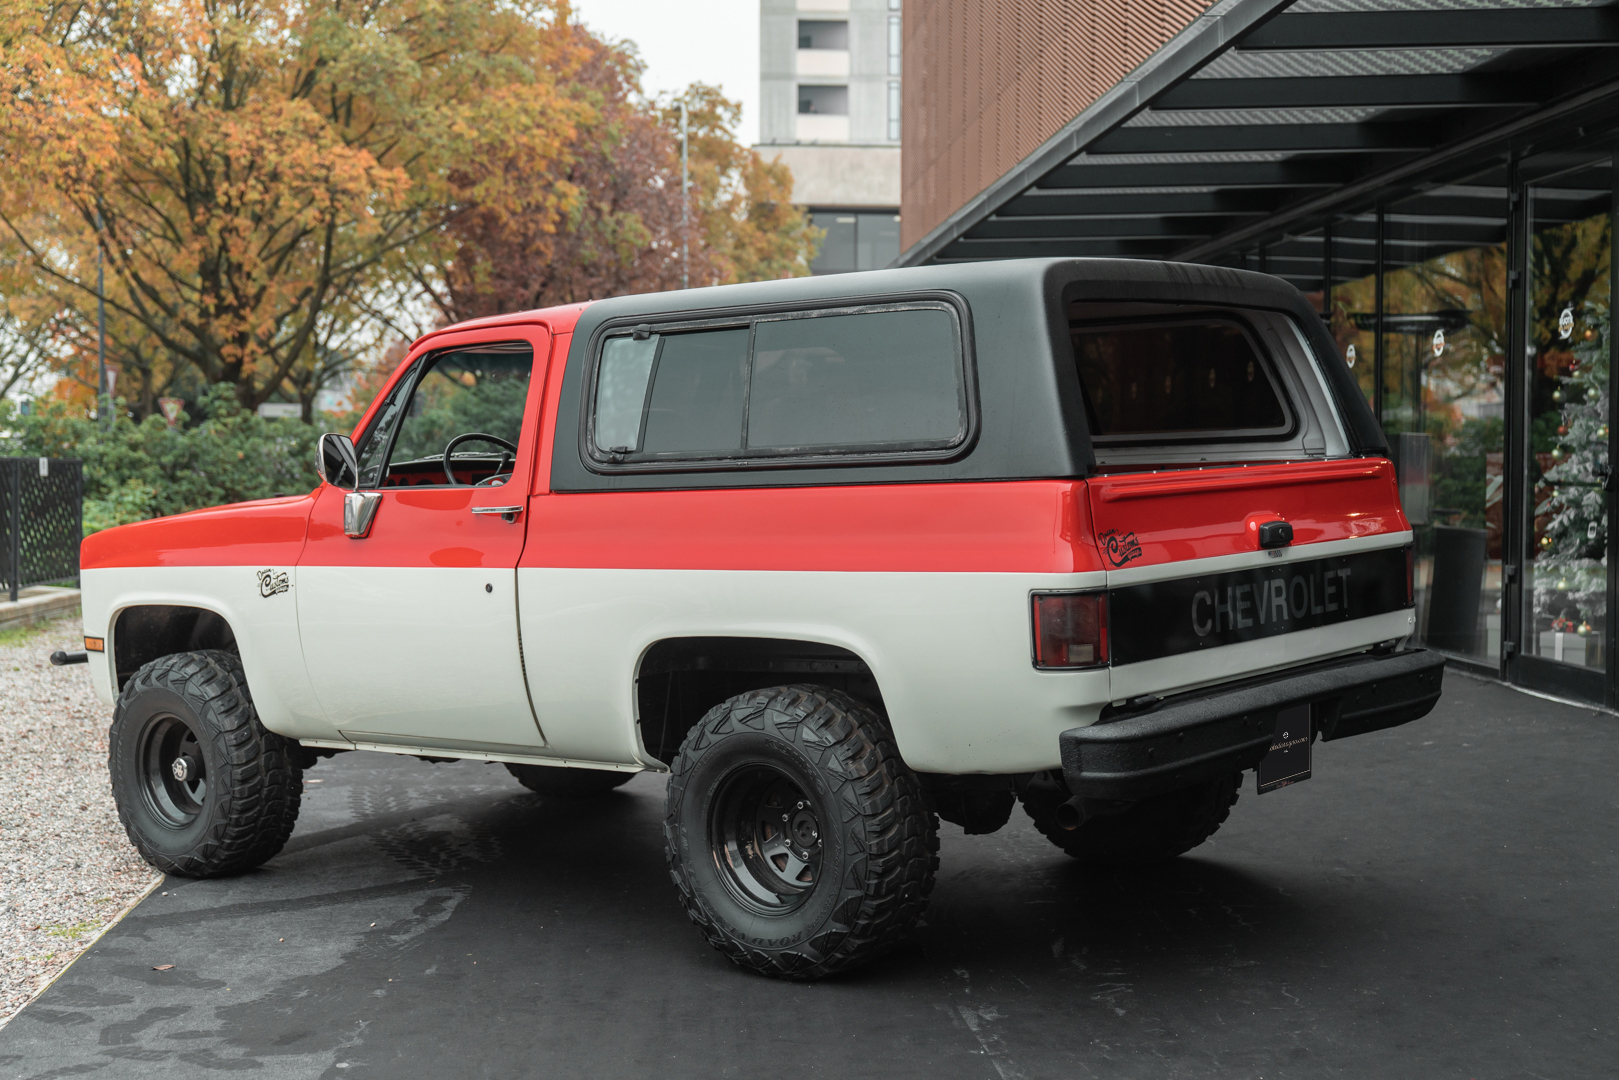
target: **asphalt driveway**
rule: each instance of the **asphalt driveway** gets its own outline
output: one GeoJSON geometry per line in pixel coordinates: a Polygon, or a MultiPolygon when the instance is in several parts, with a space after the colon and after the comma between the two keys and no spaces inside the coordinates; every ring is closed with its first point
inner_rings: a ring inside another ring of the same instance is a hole
{"type": "Polygon", "coordinates": [[[1315,779],[1259,798],[1249,784],[1228,825],[1206,846],[1166,867],[1136,873],[1088,872],[1047,844],[1022,819],[989,838],[943,826],[943,866],[927,921],[913,944],[866,971],[812,986],[774,982],[734,969],[704,945],[676,906],[660,848],[661,777],[642,775],[610,799],[568,804],[528,794],[498,766],[348,754],[312,769],[300,825],[284,854],[236,880],[165,883],[0,1033],[0,1078],[78,1075],[185,1078],[242,1070],[258,1077],[925,1077],[929,1080],[1174,1077],[1599,1077],[1619,1072],[1619,720],[1450,674],[1437,712],[1412,726],[1316,748],[1315,779]]]}

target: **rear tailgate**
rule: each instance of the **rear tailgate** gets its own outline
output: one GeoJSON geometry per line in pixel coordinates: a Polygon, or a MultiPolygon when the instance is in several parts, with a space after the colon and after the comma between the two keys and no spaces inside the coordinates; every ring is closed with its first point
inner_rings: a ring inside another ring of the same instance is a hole
{"type": "Polygon", "coordinates": [[[1380,457],[1099,476],[1086,482],[1097,541],[1107,562],[1112,698],[1118,701],[1144,694],[1163,695],[1356,651],[1410,634],[1415,624],[1409,580],[1411,530],[1400,509],[1392,464],[1380,457]],[[1293,527],[1293,541],[1285,547],[1260,548],[1259,525],[1284,520],[1293,527]]]}

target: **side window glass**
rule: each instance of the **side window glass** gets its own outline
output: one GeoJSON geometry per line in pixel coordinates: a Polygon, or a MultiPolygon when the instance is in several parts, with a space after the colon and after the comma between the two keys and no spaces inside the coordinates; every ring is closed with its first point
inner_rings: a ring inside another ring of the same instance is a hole
{"type": "Polygon", "coordinates": [[[398,381],[387,399],[378,411],[376,419],[362,438],[358,451],[360,473],[358,486],[363,490],[380,487],[385,473],[388,451],[417,374],[413,371],[407,373],[398,381]]]}
{"type": "Polygon", "coordinates": [[[666,335],[659,355],[647,412],[644,454],[737,452],[742,446],[743,405],[747,372],[749,330],[738,329],[666,335]]]}
{"type": "Polygon", "coordinates": [[[940,304],[892,309],[759,317],[749,326],[667,331],[639,338],[627,333],[605,339],[597,370],[590,450],[599,459],[628,466],[640,461],[787,457],[808,454],[945,450],[963,441],[969,424],[962,341],[954,312],[940,304]]]}
{"type": "Polygon", "coordinates": [[[875,447],[888,443],[922,448],[951,445],[963,435],[966,422],[959,350],[952,316],[941,309],[911,309],[759,322],[757,326],[747,436],[749,450],[833,447],[875,447]]]}
{"type": "Polygon", "coordinates": [[[638,341],[633,336],[610,337],[604,344],[597,382],[593,445],[600,454],[635,455],[736,453],[741,445],[749,334],[748,328],[651,335],[638,341]]]}
{"type": "MultiPolygon", "coordinates": [[[[430,356],[424,362],[398,412],[397,425],[380,479],[371,483],[386,486],[449,486],[444,467],[444,454],[450,450],[456,484],[497,486],[509,480],[522,428],[533,365],[531,346],[523,344],[450,351],[430,356]]],[[[394,419],[391,410],[379,423],[379,432],[394,419]]],[[[366,450],[368,463],[376,452],[369,443],[366,450]]],[[[386,438],[372,441],[378,447],[388,442],[386,438]]]]}
{"type": "Polygon", "coordinates": [[[612,337],[604,343],[598,381],[595,430],[595,446],[602,452],[631,452],[639,450],[641,426],[649,379],[661,339],[654,335],[638,339],[631,336],[612,337]]]}

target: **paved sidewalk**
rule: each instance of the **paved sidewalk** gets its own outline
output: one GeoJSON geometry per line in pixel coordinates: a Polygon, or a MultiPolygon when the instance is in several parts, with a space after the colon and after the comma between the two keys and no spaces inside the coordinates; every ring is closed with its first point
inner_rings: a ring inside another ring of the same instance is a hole
{"type": "Polygon", "coordinates": [[[1315,779],[1261,798],[1246,790],[1224,831],[1192,855],[1145,873],[1087,872],[1049,846],[1022,819],[990,838],[944,826],[942,872],[926,924],[913,945],[862,973],[817,985],[780,984],[736,970],[703,945],[676,906],[660,849],[661,777],[638,777],[617,797],[594,803],[548,803],[518,787],[500,767],[349,754],[313,769],[303,819],[286,852],[260,871],[234,880],[166,883],[0,1033],[0,1079],[56,1075],[186,1078],[247,1069],[258,1077],[924,1077],[928,1080],[1040,1078],[1611,1077],[1619,1060],[1619,720],[1452,675],[1437,713],[1405,728],[1317,748],[1315,779]]]}

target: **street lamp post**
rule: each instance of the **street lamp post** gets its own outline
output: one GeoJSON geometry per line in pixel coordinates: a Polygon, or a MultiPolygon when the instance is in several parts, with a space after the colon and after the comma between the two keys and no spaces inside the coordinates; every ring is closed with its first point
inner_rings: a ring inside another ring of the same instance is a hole
{"type": "Polygon", "coordinates": [[[679,104],[680,112],[681,158],[682,257],[682,289],[689,288],[689,198],[688,159],[689,141],[688,110],[686,102],[682,100],[679,104]]]}
{"type": "Polygon", "coordinates": [[[104,258],[102,241],[104,226],[103,220],[98,210],[95,218],[97,233],[97,287],[98,309],[98,379],[97,406],[98,418],[105,428],[111,424],[112,410],[108,385],[105,348],[104,258]]]}

